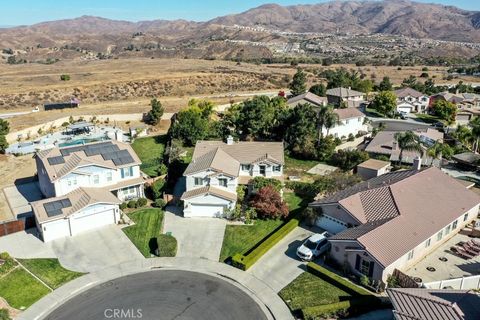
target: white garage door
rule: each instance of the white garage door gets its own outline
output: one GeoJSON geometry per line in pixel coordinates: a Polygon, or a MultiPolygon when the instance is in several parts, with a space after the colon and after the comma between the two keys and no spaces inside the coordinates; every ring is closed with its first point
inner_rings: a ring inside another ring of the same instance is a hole
{"type": "Polygon", "coordinates": [[[402,112],[409,113],[413,110],[412,109],[411,107],[403,106],[399,106],[397,109],[398,112],[402,112]]]}
{"type": "Polygon", "coordinates": [[[188,217],[216,217],[221,215],[225,212],[224,211],[225,206],[221,205],[217,205],[195,204],[191,204],[190,209],[188,215],[185,216],[188,217]]]}
{"type": "Polygon", "coordinates": [[[340,232],[346,229],[347,227],[334,219],[328,216],[325,215],[316,220],[316,224],[321,228],[327,231],[332,234],[335,234],[340,232]]]}
{"type": "Polygon", "coordinates": [[[114,209],[110,209],[105,211],[93,213],[88,215],[83,215],[75,217],[75,216],[71,218],[71,222],[72,236],[82,232],[115,223],[114,216],[114,209]]]}
{"type": "Polygon", "coordinates": [[[42,236],[44,241],[46,242],[63,237],[71,235],[70,234],[70,228],[68,222],[68,220],[64,219],[58,219],[60,220],[49,221],[51,222],[46,222],[40,225],[42,236]]]}

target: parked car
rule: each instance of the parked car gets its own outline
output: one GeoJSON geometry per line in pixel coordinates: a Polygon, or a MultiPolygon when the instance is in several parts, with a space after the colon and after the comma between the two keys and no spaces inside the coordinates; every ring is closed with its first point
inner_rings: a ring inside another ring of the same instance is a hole
{"type": "Polygon", "coordinates": [[[309,261],[317,257],[326,252],[330,248],[330,244],[327,239],[331,236],[328,232],[324,232],[320,234],[315,234],[311,236],[298,248],[296,253],[299,258],[303,260],[309,261]]]}

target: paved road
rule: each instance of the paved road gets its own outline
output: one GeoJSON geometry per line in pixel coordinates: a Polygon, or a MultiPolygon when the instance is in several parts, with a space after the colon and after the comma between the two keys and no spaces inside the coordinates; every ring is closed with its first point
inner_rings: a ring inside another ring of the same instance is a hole
{"type": "Polygon", "coordinates": [[[223,319],[237,320],[252,319],[268,319],[261,309],[248,294],[227,281],[208,275],[194,272],[170,270],[157,270],[119,278],[97,286],[73,298],[51,313],[46,319],[52,320],[57,319],[81,320],[88,319],[92,320],[114,318],[115,309],[120,315],[123,310],[124,316],[115,319],[141,319],[145,320],[182,319],[210,320],[223,319]],[[125,316],[128,312],[129,316],[125,316]]]}
{"type": "Polygon", "coordinates": [[[383,119],[379,119],[375,118],[377,119],[372,119],[372,125],[373,127],[377,127],[380,123],[384,123],[386,126],[385,130],[388,131],[399,131],[414,130],[416,129],[430,127],[430,125],[428,124],[412,121],[414,120],[401,120],[383,119]]]}

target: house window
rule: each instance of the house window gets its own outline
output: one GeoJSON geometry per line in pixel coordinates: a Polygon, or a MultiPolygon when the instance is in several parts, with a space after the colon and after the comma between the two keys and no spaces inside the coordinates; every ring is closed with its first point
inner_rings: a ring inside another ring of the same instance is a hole
{"type": "Polygon", "coordinates": [[[369,275],[370,269],[370,262],[362,259],[360,267],[360,272],[365,275],[369,275]]]}
{"type": "Polygon", "coordinates": [[[452,230],[453,230],[457,228],[458,222],[456,219],[452,224],[452,230]]]}
{"type": "Polygon", "coordinates": [[[99,176],[100,175],[94,175],[93,178],[93,184],[99,184],[100,181],[99,176]]]}
{"type": "Polygon", "coordinates": [[[345,120],[345,124],[348,125],[349,124],[349,120],[347,120],[349,119],[345,120]]]}
{"type": "Polygon", "coordinates": [[[218,178],[219,185],[223,187],[227,187],[228,181],[226,178],[220,178],[219,180],[218,178]]]}
{"type": "Polygon", "coordinates": [[[106,174],[106,179],[108,182],[112,181],[112,172],[110,171],[109,170],[106,174]]]}
{"type": "Polygon", "coordinates": [[[445,227],[445,235],[449,234],[451,229],[451,225],[447,225],[449,226],[445,227]]]}
{"type": "Polygon", "coordinates": [[[250,165],[248,164],[242,164],[241,166],[241,170],[244,171],[248,171],[246,172],[250,171],[250,165]]]}
{"type": "Polygon", "coordinates": [[[281,166],[279,165],[277,166],[273,166],[273,172],[280,172],[281,170],[281,166]]]}
{"type": "Polygon", "coordinates": [[[431,244],[431,239],[428,239],[425,243],[425,248],[428,248],[431,244]]]}
{"type": "Polygon", "coordinates": [[[463,218],[463,220],[464,222],[468,220],[468,213],[466,213],[463,218]]]}
{"type": "Polygon", "coordinates": [[[355,269],[359,271],[361,273],[369,277],[372,277],[373,273],[374,265],[373,261],[369,261],[364,259],[358,254],[357,253],[355,265],[355,269]]]}
{"type": "Polygon", "coordinates": [[[407,260],[409,260],[413,259],[414,253],[414,251],[412,250],[408,253],[407,260]]]}
{"type": "Polygon", "coordinates": [[[121,168],[121,174],[122,178],[131,177],[133,176],[133,167],[128,167],[130,168],[121,168]]]}
{"type": "Polygon", "coordinates": [[[195,177],[194,180],[194,184],[197,186],[203,185],[203,178],[201,178],[195,177]]]}
{"type": "Polygon", "coordinates": [[[260,165],[259,167],[259,171],[261,175],[265,175],[266,171],[266,166],[264,165],[260,165]]]}
{"type": "Polygon", "coordinates": [[[442,239],[443,235],[443,231],[441,231],[437,233],[437,241],[440,241],[442,239]]]}
{"type": "Polygon", "coordinates": [[[76,178],[72,178],[67,180],[67,184],[68,186],[77,185],[77,180],[76,178]]]}

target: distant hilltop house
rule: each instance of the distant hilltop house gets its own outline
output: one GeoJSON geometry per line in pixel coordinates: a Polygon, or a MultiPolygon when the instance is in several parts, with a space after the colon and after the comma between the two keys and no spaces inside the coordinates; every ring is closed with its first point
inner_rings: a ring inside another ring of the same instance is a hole
{"type": "Polygon", "coordinates": [[[186,180],[186,189],[181,198],[184,202],[184,217],[218,217],[223,215],[224,211],[235,207],[237,199],[237,186],[250,184],[254,177],[282,179],[284,162],[284,148],[282,142],[235,142],[232,137],[228,137],[227,142],[219,141],[198,141],[195,147],[192,161],[184,172],[186,180]]]}
{"type": "Polygon", "coordinates": [[[45,242],[62,237],[75,235],[85,231],[109,224],[119,223],[120,215],[119,204],[126,200],[144,197],[144,180],[141,175],[140,168],[141,161],[129,145],[116,141],[109,141],[62,148],[56,148],[40,151],[35,156],[40,189],[46,199],[31,203],[37,226],[45,242]]]}
{"type": "Polygon", "coordinates": [[[56,103],[52,103],[44,104],[44,110],[46,111],[55,110],[59,110],[71,108],[75,108],[79,107],[80,103],[80,102],[77,98],[73,98],[69,101],[71,102],[56,103]]]}
{"type": "Polygon", "coordinates": [[[360,183],[314,202],[309,205],[321,213],[315,224],[334,235],[328,240],[331,244],[330,256],[340,265],[347,266],[354,274],[385,282],[395,269],[402,271],[408,269],[457,233],[468,224],[475,220],[479,212],[480,196],[466,188],[463,184],[434,167],[423,170],[407,170],[387,173],[360,183]]]}
{"type": "MultiPolygon", "coordinates": [[[[366,115],[357,108],[353,107],[351,108],[337,108],[333,110],[338,116],[339,122],[334,127],[329,129],[323,128],[322,131],[324,135],[328,134],[339,138],[346,138],[350,135],[356,135],[360,133],[368,133],[368,128],[365,122],[366,115]]],[[[311,105],[316,109],[327,106],[328,100],[324,97],[320,97],[312,93],[308,92],[292,98],[287,101],[288,106],[292,108],[298,105],[307,103],[311,105]]]]}
{"type": "Polygon", "coordinates": [[[361,106],[366,103],[364,97],[364,93],[353,90],[350,88],[337,87],[339,88],[333,88],[326,91],[328,103],[333,105],[338,108],[343,107],[344,104],[347,107],[355,107],[357,108],[361,106]]]}
{"type": "MultiPolygon", "coordinates": [[[[395,139],[395,134],[398,132],[392,131],[380,131],[375,136],[366,146],[365,151],[374,156],[379,155],[387,156],[390,161],[399,161],[400,149],[395,139]]],[[[427,146],[431,146],[436,142],[443,142],[443,133],[437,130],[430,128],[418,129],[412,132],[417,135],[420,141],[427,146]]],[[[412,164],[414,161],[420,154],[414,151],[403,150],[402,162],[408,164],[412,164]]],[[[428,156],[425,151],[422,158],[422,164],[425,165],[438,164],[439,159],[434,159],[428,156]]]]}
{"type": "Polygon", "coordinates": [[[408,87],[406,87],[393,91],[397,97],[397,112],[409,113],[413,112],[418,113],[426,113],[430,102],[430,97],[420,92],[408,87]]]}

